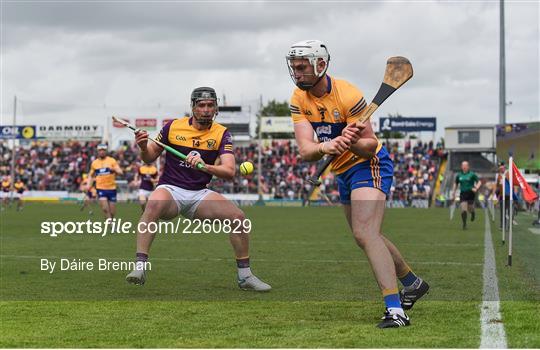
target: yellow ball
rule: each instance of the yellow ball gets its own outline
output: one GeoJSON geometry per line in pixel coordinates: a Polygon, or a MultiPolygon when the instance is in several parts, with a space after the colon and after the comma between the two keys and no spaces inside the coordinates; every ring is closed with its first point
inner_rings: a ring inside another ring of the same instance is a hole
{"type": "Polygon", "coordinates": [[[242,175],[247,175],[252,173],[254,169],[254,167],[252,163],[250,162],[244,162],[240,164],[240,171],[242,175]]]}

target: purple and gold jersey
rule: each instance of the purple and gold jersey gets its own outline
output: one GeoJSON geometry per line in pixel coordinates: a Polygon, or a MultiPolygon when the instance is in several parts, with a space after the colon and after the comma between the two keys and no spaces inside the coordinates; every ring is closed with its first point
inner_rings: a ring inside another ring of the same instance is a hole
{"type": "Polygon", "coordinates": [[[146,164],[139,167],[138,171],[141,182],[140,183],[140,189],[146,190],[149,191],[153,191],[154,189],[154,184],[153,180],[157,178],[158,172],[156,167],[152,165],[146,165],[146,164]]]}
{"type": "MultiPolygon", "coordinates": [[[[295,89],[291,98],[290,107],[292,117],[294,123],[298,123],[308,121],[313,128],[320,142],[324,142],[329,141],[338,136],[340,136],[342,131],[347,124],[357,121],[367,104],[361,91],[347,81],[331,78],[327,75],[328,90],[322,97],[318,98],[309,93],[298,88],[295,89]]],[[[337,174],[343,173],[353,166],[367,160],[361,158],[349,151],[346,151],[334,160],[331,164],[332,170],[337,174]]],[[[376,151],[376,154],[381,149],[382,145],[379,141],[376,151]]]]}
{"type": "MultiPolygon", "coordinates": [[[[192,152],[197,152],[206,164],[214,164],[221,154],[229,153],[233,154],[232,137],[226,127],[214,122],[209,129],[202,130],[198,130],[192,127],[192,117],[183,117],[185,118],[176,119],[166,124],[162,129],[156,139],[186,155],[192,152]]],[[[194,169],[182,160],[170,153],[166,151],[165,165],[164,170],[159,180],[159,185],[166,184],[177,186],[189,190],[198,190],[206,188],[212,177],[212,175],[194,169]]]]}
{"type": "Polygon", "coordinates": [[[25,189],[25,185],[24,182],[20,181],[15,182],[14,187],[16,192],[20,194],[24,193],[25,189]]]}

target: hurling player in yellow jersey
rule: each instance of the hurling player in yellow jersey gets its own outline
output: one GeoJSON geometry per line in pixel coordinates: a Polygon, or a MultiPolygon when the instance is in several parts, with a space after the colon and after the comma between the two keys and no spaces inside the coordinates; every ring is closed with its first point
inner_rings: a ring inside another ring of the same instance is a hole
{"type": "MultiPolygon", "coordinates": [[[[214,176],[227,180],[233,180],[236,168],[231,135],[227,129],[214,121],[218,111],[218,102],[215,90],[209,87],[195,88],[191,95],[191,116],[173,120],[164,126],[156,139],[188,156],[186,160],[181,160],[168,151],[165,155],[165,165],[157,187],[151,194],[141,218],[137,238],[136,269],[125,278],[129,283],[144,284],[146,279],[145,269],[151,244],[157,232],[143,229],[150,223],[163,219],[171,219],[181,215],[189,219],[196,219],[214,224],[218,221],[224,224],[233,222],[242,223],[236,230],[223,230],[222,233],[229,233],[229,239],[236,257],[238,285],[241,289],[262,292],[271,290],[271,286],[257,278],[250,269],[249,245],[250,223],[243,212],[232,202],[220,194],[208,189],[207,185],[214,176]],[[205,166],[206,173],[196,169],[199,162],[205,166]]],[[[165,149],[148,140],[148,133],[144,131],[136,131],[136,141],[141,151],[141,159],[148,164],[154,162],[165,149]]]]}
{"type": "Polygon", "coordinates": [[[88,186],[87,191],[90,191],[95,178],[95,186],[100,205],[104,213],[107,218],[114,218],[116,211],[116,184],[115,180],[117,175],[122,175],[123,172],[115,159],[107,155],[107,144],[101,144],[97,146],[98,154],[98,158],[92,162],[88,178],[88,186]]]}
{"type": "Polygon", "coordinates": [[[367,104],[361,91],[347,81],[333,78],[326,74],[330,57],[326,46],[319,40],[307,40],[292,45],[286,57],[290,75],[297,87],[292,94],[290,105],[291,113],[294,123],[295,136],[301,157],[308,161],[317,161],[326,155],[337,156],[330,166],[337,176],[340,198],[350,227],[358,245],[364,250],[383,295],[386,308],[382,321],[377,326],[381,328],[408,326],[411,322],[402,309],[410,309],[413,305],[429,288],[428,284],[413,273],[397,249],[380,231],[385,207],[385,200],[391,186],[393,174],[393,164],[386,150],[376,137],[369,122],[361,125],[355,124],[367,104]],[[397,277],[405,288],[399,293],[397,286],[397,277]],[[315,133],[318,140],[314,140],[315,133]]]}

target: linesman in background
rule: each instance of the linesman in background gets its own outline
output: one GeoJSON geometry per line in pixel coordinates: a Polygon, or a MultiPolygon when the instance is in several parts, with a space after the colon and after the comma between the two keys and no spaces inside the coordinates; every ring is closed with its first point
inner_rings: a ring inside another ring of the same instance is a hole
{"type": "Polygon", "coordinates": [[[460,198],[459,196],[461,210],[462,226],[463,230],[466,230],[467,224],[467,214],[470,212],[471,222],[475,220],[475,206],[476,194],[481,186],[481,182],[476,174],[470,170],[470,166],[468,161],[463,161],[461,164],[461,171],[456,176],[452,191],[452,198],[456,199],[456,193],[458,185],[460,189],[460,198]]]}

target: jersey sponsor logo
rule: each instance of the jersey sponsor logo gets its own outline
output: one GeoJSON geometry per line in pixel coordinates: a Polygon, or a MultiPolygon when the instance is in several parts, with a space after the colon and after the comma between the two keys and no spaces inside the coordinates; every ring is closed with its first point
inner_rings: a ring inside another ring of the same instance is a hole
{"type": "Polygon", "coordinates": [[[207,148],[212,150],[215,149],[217,142],[215,139],[209,139],[205,142],[207,143],[207,148]]]}
{"type": "Polygon", "coordinates": [[[101,168],[96,170],[97,175],[107,175],[111,174],[111,169],[109,168],[101,168]]]}
{"type": "Polygon", "coordinates": [[[329,134],[329,136],[332,132],[332,129],[330,125],[325,125],[327,126],[320,126],[316,128],[316,133],[318,136],[322,136],[324,134],[329,134]]]}

